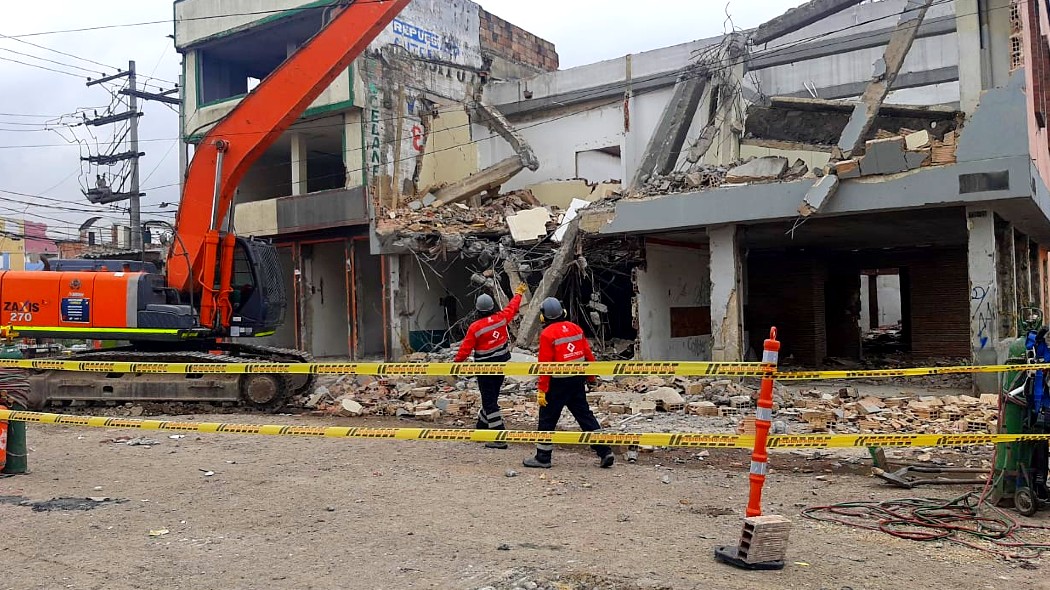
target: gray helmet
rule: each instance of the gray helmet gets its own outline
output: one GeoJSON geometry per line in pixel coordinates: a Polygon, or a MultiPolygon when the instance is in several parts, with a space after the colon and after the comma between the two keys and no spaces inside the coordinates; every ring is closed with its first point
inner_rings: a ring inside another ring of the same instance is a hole
{"type": "Polygon", "coordinates": [[[484,313],[490,312],[495,308],[495,303],[492,297],[487,294],[482,294],[477,297],[475,307],[477,311],[484,313]]]}
{"type": "Polygon", "coordinates": [[[560,319],[564,316],[564,311],[559,299],[552,297],[547,297],[541,304],[541,313],[544,320],[549,321],[560,319]]]}

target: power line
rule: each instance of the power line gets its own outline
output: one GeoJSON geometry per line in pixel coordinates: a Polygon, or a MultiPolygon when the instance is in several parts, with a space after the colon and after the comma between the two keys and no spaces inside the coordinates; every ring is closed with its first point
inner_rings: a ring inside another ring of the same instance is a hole
{"type": "Polygon", "coordinates": [[[69,64],[30,54],[13,50],[8,48],[0,47],[0,51],[4,51],[18,55],[61,66],[80,70],[92,74],[103,74],[105,73],[80,67],[74,64],[69,64]]]}
{"type": "Polygon", "coordinates": [[[4,61],[39,69],[74,77],[81,79],[85,78],[82,75],[56,69],[41,65],[28,63],[10,58],[0,57],[0,61],[4,61]]]}

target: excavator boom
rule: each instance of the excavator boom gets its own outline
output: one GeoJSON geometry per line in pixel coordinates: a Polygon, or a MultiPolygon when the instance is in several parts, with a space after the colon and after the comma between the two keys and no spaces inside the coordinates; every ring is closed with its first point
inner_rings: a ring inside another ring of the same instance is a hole
{"type": "Polygon", "coordinates": [[[341,72],[346,69],[408,4],[411,0],[354,0],[244,98],[235,109],[214,127],[197,146],[193,160],[188,169],[175,227],[180,239],[169,255],[167,275],[168,286],[182,293],[200,293],[201,323],[206,326],[229,326],[228,286],[233,246],[232,235],[219,242],[220,227],[231,212],[235,190],[252,164],[291,126],[341,72]],[[221,285],[216,290],[216,271],[221,285]]]}

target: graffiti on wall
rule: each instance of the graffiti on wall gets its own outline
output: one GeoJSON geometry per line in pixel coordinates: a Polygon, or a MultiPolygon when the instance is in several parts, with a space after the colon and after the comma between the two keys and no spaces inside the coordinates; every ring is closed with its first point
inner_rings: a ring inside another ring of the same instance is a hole
{"type": "Polygon", "coordinates": [[[413,55],[430,59],[441,59],[453,61],[460,55],[460,48],[455,39],[409,23],[397,17],[391,25],[392,30],[396,37],[393,43],[405,49],[413,55]]]}
{"type": "Polygon", "coordinates": [[[369,84],[368,107],[368,119],[367,147],[368,161],[367,168],[370,172],[370,178],[374,180],[379,176],[382,164],[382,155],[381,104],[378,87],[374,84],[369,84]]]}
{"type": "Polygon", "coordinates": [[[973,287],[971,291],[971,306],[972,314],[971,318],[974,329],[975,327],[976,341],[981,351],[989,345],[997,319],[994,299],[991,295],[994,286],[990,285],[986,287],[980,286],[973,287]]]}

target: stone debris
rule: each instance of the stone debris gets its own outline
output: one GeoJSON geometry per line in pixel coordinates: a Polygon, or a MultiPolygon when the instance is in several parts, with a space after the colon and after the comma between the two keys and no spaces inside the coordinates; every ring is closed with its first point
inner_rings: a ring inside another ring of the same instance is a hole
{"type": "MultiPolygon", "coordinates": [[[[861,395],[853,386],[828,390],[775,383],[773,434],[838,433],[926,433],[935,434],[996,432],[998,395],[975,397],[967,395],[919,396],[904,394],[888,397],[861,395]]],[[[647,376],[612,379],[601,378],[586,396],[604,430],[626,432],[755,433],[754,409],[760,382],[756,379],[733,380],[708,377],[696,378],[647,376]]],[[[316,392],[299,400],[303,403],[319,400],[313,414],[347,416],[395,416],[403,419],[471,426],[481,406],[476,380],[466,377],[379,378],[366,376],[344,376],[319,386],[316,392]]],[[[533,377],[507,377],[499,402],[504,418],[526,428],[538,415],[533,377]]],[[[408,362],[449,362],[452,350],[433,353],[414,353],[401,360],[408,362]]],[[[513,361],[534,362],[535,357],[516,349],[513,361]]],[[[575,428],[570,417],[563,416],[565,428],[575,428]]]]}

